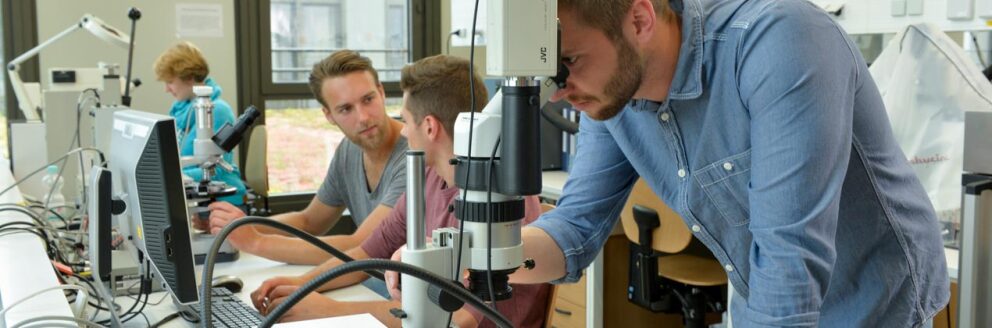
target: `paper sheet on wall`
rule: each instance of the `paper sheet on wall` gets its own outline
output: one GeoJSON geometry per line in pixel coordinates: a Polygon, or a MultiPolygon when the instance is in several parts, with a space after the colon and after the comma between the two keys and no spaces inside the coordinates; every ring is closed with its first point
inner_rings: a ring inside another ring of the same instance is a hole
{"type": "Polygon", "coordinates": [[[176,4],[176,34],[178,38],[197,37],[204,37],[219,38],[223,37],[223,10],[221,4],[176,4]]]}

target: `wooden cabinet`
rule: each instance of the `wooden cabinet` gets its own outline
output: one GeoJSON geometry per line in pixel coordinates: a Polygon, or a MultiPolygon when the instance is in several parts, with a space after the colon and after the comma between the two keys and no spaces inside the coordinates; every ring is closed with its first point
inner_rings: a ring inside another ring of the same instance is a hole
{"type": "MultiPolygon", "coordinates": [[[[681,327],[681,316],[674,314],[665,314],[653,313],[627,301],[626,296],[628,261],[628,241],[624,235],[614,235],[609,238],[604,249],[604,276],[603,295],[599,296],[603,306],[603,328],[620,327],[681,327]]],[[[578,283],[558,285],[550,306],[547,327],[564,328],[587,328],[586,316],[587,304],[586,278],[584,276],[578,283]]]]}
{"type": "Polygon", "coordinates": [[[584,276],[579,282],[572,284],[568,284],[558,285],[555,289],[555,293],[550,309],[547,327],[562,328],[586,328],[586,279],[584,276]]]}
{"type": "Polygon", "coordinates": [[[950,304],[937,314],[933,320],[933,327],[943,327],[954,328],[959,327],[957,323],[958,319],[956,312],[958,308],[958,286],[957,282],[952,280],[951,285],[950,283],[951,293],[950,304]]]}

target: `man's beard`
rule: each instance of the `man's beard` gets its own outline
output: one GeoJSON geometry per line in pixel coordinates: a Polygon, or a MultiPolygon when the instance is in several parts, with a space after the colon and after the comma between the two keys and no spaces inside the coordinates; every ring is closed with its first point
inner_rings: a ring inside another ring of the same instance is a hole
{"type": "Polygon", "coordinates": [[[365,136],[360,133],[369,127],[363,128],[353,135],[346,135],[347,138],[364,150],[373,150],[379,148],[385,141],[389,126],[388,120],[383,122],[379,122],[373,135],[365,136]]]}
{"type": "Polygon", "coordinates": [[[642,80],[643,66],[641,59],[627,40],[620,40],[616,42],[617,46],[617,68],[615,73],[604,89],[604,96],[608,98],[601,110],[596,113],[590,111],[586,113],[592,119],[601,121],[610,119],[616,115],[623,109],[633,96],[640,86],[642,80]]]}

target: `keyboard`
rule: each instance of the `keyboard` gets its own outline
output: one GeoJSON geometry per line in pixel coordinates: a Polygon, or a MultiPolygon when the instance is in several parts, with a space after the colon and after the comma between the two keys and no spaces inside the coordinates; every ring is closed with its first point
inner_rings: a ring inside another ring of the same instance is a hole
{"type": "Polygon", "coordinates": [[[258,311],[235,296],[227,289],[221,287],[212,288],[211,309],[213,327],[227,327],[236,328],[255,327],[259,326],[264,318],[258,311]]]}

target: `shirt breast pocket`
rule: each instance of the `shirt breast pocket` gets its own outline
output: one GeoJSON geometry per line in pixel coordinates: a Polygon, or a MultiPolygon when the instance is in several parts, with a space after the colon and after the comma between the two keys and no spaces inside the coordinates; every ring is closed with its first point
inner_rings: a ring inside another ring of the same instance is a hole
{"type": "Polygon", "coordinates": [[[710,204],[717,210],[727,223],[733,226],[740,226],[749,223],[749,213],[748,190],[750,179],[750,158],[751,152],[749,148],[747,151],[722,159],[705,166],[695,172],[694,177],[695,181],[704,192],[710,204]]]}

